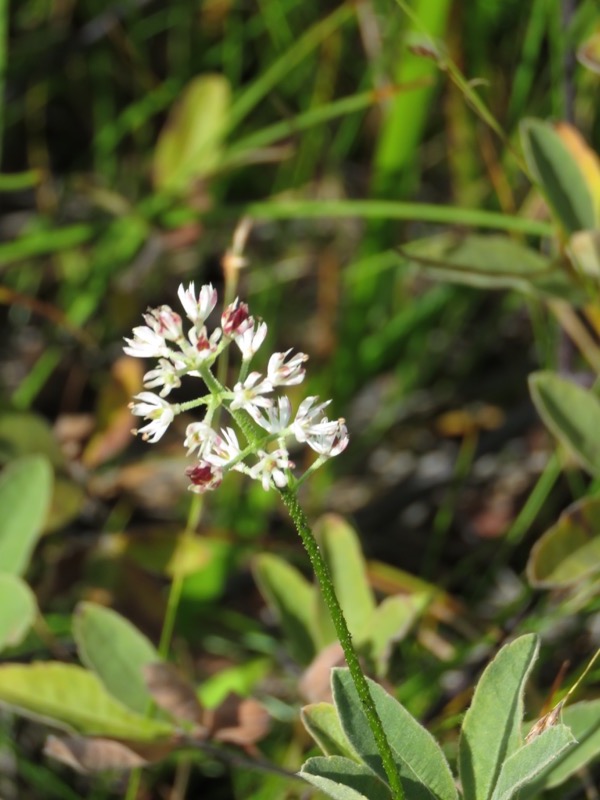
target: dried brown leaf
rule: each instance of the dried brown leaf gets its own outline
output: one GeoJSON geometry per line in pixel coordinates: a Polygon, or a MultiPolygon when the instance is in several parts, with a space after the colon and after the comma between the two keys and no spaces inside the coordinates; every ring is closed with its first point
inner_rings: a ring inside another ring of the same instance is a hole
{"type": "Polygon", "coordinates": [[[201,725],[203,716],[203,710],[198,699],[194,688],[190,681],[172,664],[160,663],[152,663],[144,666],[143,671],[145,681],[149,691],[159,707],[178,720],[184,720],[195,725],[201,725]]]}
{"type": "Polygon", "coordinates": [[[309,703],[332,702],[330,677],[331,669],[337,666],[343,666],[345,662],[342,646],[336,641],[321,650],[304,672],[299,683],[299,690],[302,697],[309,703]]]}
{"type": "Polygon", "coordinates": [[[80,772],[86,773],[107,770],[128,770],[146,765],[148,761],[145,757],[119,741],[101,738],[69,737],[59,737],[51,735],[47,738],[44,748],[44,753],[54,759],[63,763],[80,772]]]}
{"type": "Polygon", "coordinates": [[[529,743],[547,729],[558,724],[564,701],[560,701],[552,710],[540,718],[531,728],[525,739],[525,743],[529,743]]]}
{"type": "Polygon", "coordinates": [[[234,694],[229,694],[220,706],[205,716],[206,722],[209,729],[209,736],[215,740],[243,746],[251,745],[260,740],[267,734],[270,728],[270,720],[267,710],[257,701],[252,698],[241,698],[234,694]]]}

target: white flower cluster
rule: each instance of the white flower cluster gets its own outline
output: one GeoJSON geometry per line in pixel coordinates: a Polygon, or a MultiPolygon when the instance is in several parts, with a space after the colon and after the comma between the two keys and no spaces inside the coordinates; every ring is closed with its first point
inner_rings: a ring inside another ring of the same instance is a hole
{"type": "Polygon", "coordinates": [[[185,334],[181,315],[165,305],[150,310],[144,315],[145,325],[134,328],[132,339],[126,339],[125,354],[136,357],[158,359],[158,366],[144,374],[144,388],[150,389],[160,388],[160,392],[142,391],[130,406],[133,414],[148,420],[147,424],[135,432],[151,443],[161,438],[177,414],[201,406],[206,406],[204,420],[187,425],[185,443],[189,454],[195,453],[198,461],[186,471],[191,481],[190,490],[201,493],[218,488],[227,470],[236,469],[261,482],[265,490],[274,485],[282,488],[296,481],[287,446],[289,440],[305,443],[319,455],[310,472],[327,459],[342,452],[348,444],[348,432],[343,419],[329,420],[323,413],[329,402],[319,403],[317,397],[309,397],[302,401],[294,417],[288,396],[274,394],[279,388],[301,384],[305,375],[304,364],[308,357],[301,352],[291,356],[291,351],[270,355],[265,376],[256,371],[248,372],[250,362],[264,341],[267,331],[266,323],[253,319],[246,304],[237,299],[222,312],[220,325],[209,336],[205,322],[217,304],[217,292],[210,284],[202,286],[197,295],[193,281],[186,289],[182,284],[177,292],[191,328],[185,334]],[[231,390],[221,385],[213,374],[211,368],[219,354],[234,341],[241,352],[242,362],[239,378],[231,390]],[[179,387],[183,376],[201,377],[210,393],[186,404],[172,404],[165,399],[173,389],[179,387]],[[218,432],[212,426],[213,415],[220,406],[226,408],[247,441],[241,445],[233,427],[227,427],[218,432]],[[243,424],[248,414],[256,424],[243,424]]]}

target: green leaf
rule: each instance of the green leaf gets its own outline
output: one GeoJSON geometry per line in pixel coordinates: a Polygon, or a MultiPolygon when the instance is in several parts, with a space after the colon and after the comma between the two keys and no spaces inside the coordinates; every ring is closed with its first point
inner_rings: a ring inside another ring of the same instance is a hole
{"type": "Polygon", "coordinates": [[[581,231],[572,235],[567,246],[567,252],[571,260],[575,266],[580,272],[597,280],[600,276],[600,231],[594,230],[592,231],[581,231]]]}
{"type": "Polygon", "coordinates": [[[342,729],[340,721],[335,708],[332,704],[322,702],[304,706],[301,711],[301,719],[306,729],[326,756],[339,755],[356,760],[356,754],[351,747],[342,729]]]}
{"type": "Polygon", "coordinates": [[[446,232],[411,242],[401,250],[401,254],[420,270],[436,279],[487,289],[513,289],[531,294],[537,292],[559,296],[562,300],[572,290],[566,273],[546,256],[504,235],[459,234],[452,232],[446,232]]]}
{"type": "Polygon", "coordinates": [[[562,721],[570,730],[577,743],[576,747],[571,748],[558,759],[544,775],[539,789],[550,789],[559,786],[600,755],[600,699],[584,701],[566,707],[562,713],[562,721]]]}
{"type": "Polygon", "coordinates": [[[596,228],[596,222],[593,201],[588,187],[576,161],[550,123],[535,119],[526,119],[521,124],[521,138],[526,161],[534,179],[539,186],[556,216],[568,234],[581,230],[596,228]]]}
{"type": "MultiPolygon", "coordinates": [[[[443,752],[431,734],[412,717],[401,704],[374,681],[367,679],[370,691],[401,776],[407,797],[413,800],[457,800],[457,793],[453,778],[443,752]]],[[[332,671],[332,686],[335,705],[345,734],[361,760],[383,781],[387,780],[381,758],[350,674],[348,669],[336,668],[332,671]]]]}
{"type": "Polygon", "coordinates": [[[593,474],[600,475],[600,400],[591,392],[549,371],[532,373],[529,378],[529,387],[533,401],[542,419],[550,430],[569,450],[585,468],[593,474]]]}
{"type": "Polygon", "coordinates": [[[45,455],[54,467],[60,467],[64,465],[65,460],[57,440],[48,422],[37,414],[29,413],[11,412],[0,414],[0,461],[11,460],[24,456],[37,455],[45,455]]]}
{"type": "Polygon", "coordinates": [[[169,724],[134,714],[111,697],[94,674],[77,665],[50,662],[24,665],[18,664],[0,665],[0,701],[22,714],[69,731],[140,741],[147,741],[168,736],[173,730],[169,724]]]}
{"type": "Polygon", "coordinates": [[[141,714],[146,714],[152,706],[153,701],[143,678],[143,666],[162,660],[150,641],[126,619],[113,610],[93,603],[83,602],[78,605],[73,624],[73,633],[82,662],[97,675],[109,693],[127,707],[141,714]]]}
{"type": "Polygon", "coordinates": [[[261,554],[254,560],[254,572],[256,581],[263,596],[280,621],[293,656],[302,664],[309,664],[316,652],[315,618],[313,613],[314,603],[314,588],[302,575],[299,571],[280,558],[271,554],[261,554]]]}
{"type": "Polygon", "coordinates": [[[2,518],[0,522],[0,572],[21,575],[25,572],[38,539],[43,529],[50,505],[52,486],[52,470],[46,458],[41,456],[28,456],[11,463],[0,476],[0,507],[2,511],[2,518]]]}
{"type": "Polygon", "coordinates": [[[72,641],[71,629],[72,615],[47,613],[44,617],[44,632],[38,632],[35,627],[30,627],[21,641],[15,647],[6,645],[2,654],[6,661],[30,661],[35,653],[46,650],[48,645],[47,634],[48,631],[55,640],[72,641]]]}
{"type": "Polygon", "coordinates": [[[228,695],[233,693],[242,697],[247,697],[252,693],[257,683],[264,680],[272,668],[272,661],[268,658],[257,658],[253,659],[247,659],[229,668],[223,668],[204,680],[196,691],[203,707],[210,709],[215,708],[225,701],[228,695]]]}
{"type": "Polygon", "coordinates": [[[153,172],[156,188],[171,192],[184,192],[191,188],[192,182],[217,169],[221,157],[223,141],[227,127],[231,95],[230,84],[224,76],[217,74],[208,74],[193,79],[185,89],[181,98],[169,115],[167,122],[159,137],[154,154],[153,172]]]}
{"type": "Polygon", "coordinates": [[[492,800],[509,800],[523,787],[530,783],[550,764],[562,753],[571,747],[576,741],[568,727],[560,724],[549,728],[537,736],[530,742],[522,747],[504,762],[492,796],[492,800]]]}
{"type": "Polygon", "coordinates": [[[317,788],[336,800],[390,800],[391,796],[389,789],[366,767],[350,759],[339,756],[310,758],[301,768],[299,775],[317,788]]]}
{"type": "Polygon", "coordinates": [[[521,745],[521,725],[523,714],[523,695],[525,683],[537,655],[538,643],[535,635],[529,634],[520,637],[502,648],[483,673],[477,685],[471,705],[464,718],[459,745],[459,767],[464,800],[487,800],[491,795],[505,760],[511,756],[521,745]]]}
{"type": "Polygon", "coordinates": [[[386,598],[375,611],[371,620],[369,636],[369,654],[375,663],[375,667],[378,677],[385,674],[393,645],[404,638],[420,615],[425,609],[430,601],[430,596],[414,594],[415,595],[398,595],[386,598]]]}
{"type": "Polygon", "coordinates": [[[571,505],[561,514],[557,523],[544,533],[532,548],[527,565],[527,574],[530,584],[537,588],[549,588],[569,586],[600,572],[600,498],[585,498],[571,505]]]}
{"type": "MultiPolygon", "coordinates": [[[[332,578],[336,593],[354,641],[359,646],[368,637],[372,615],[375,610],[375,599],[366,575],[366,565],[357,534],[349,524],[338,515],[330,514],[321,518],[315,527],[315,533],[332,578]]],[[[320,592],[317,594],[319,607],[317,619],[330,618],[320,592]]]]}
{"type": "Polygon", "coordinates": [[[596,73],[600,73],[600,30],[597,29],[591,36],[589,36],[577,50],[577,58],[581,64],[596,73]]]}
{"type": "Polygon", "coordinates": [[[37,605],[35,597],[28,585],[18,577],[13,575],[0,573],[0,649],[17,646],[22,642],[33,623],[37,612],[37,605]]]}

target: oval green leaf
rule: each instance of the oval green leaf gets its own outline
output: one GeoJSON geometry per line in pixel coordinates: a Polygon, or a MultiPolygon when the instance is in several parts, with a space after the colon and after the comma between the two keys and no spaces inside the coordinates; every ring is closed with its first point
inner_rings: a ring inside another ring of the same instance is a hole
{"type": "Polygon", "coordinates": [[[36,414],[24,412],[8,412],[0,415],[0,458],[2,462],[26,456],[37,455],[44,455],[55,468],[63,466],[65,459],[52,429],[46,420],[36,414]]]}
{"type": "Polygon", "coordinates": [[[521,124],[521,140],[527,164],[535,180],[562,226],[569,235],[580,230],[592,229],[596,227],[594,204],[588,187],[576,161],[550,123],[536,119],[526,119],[521,124]]]}
{"type": "Polygon", "coordinates": [[[369,656],[373,659],[377,676],[382,677],[385,673],[394,645],[402,640],[408,633],[418,618],[425,610],[431,601],[431,596],[416,593],[412,595],[396,595],[385,599],[377,608],[373,615],[371,622],[368,641],[369,656]]]}
{"type": "MultiPolygon", "coordinates": [[[[389,743],[407,796],[416,800],[457,800],[458,796],[454,780],[443,752],[433,737],[401,704],[374,681],[367,679],[370,691],[389,743]]],[[[387,782],[387,777],[379,752],[352,679],[348,669],[336,668],[332,672],[332,686],[335,705],[345,734],[359,757],[382,781],[387,782]]]]}
{"type": "Polygon", "coordinates": [[[530,784],[550,765],[563,753],[572,748],[576,741],[568,727],[558,724],[544,731],[518,750],[504,762],[492,796],[492,800],[511,800],[524,787],[530,784]]]}
{"type": "Polygon", "coordinates": [[[20,644],[34,622],[37,610],[36,598],[30,588],[19,577],[9,574],[0,574],[0,650],[9,647],[14,647],[20,644]]]}
{"type": "Polygon", "coordinates": [[[588,471],[595,475],[600,475],[600,401],[595,394],[549,371],[532,373],[529,378],[529,388],[534,403],[542,419],[549,429],[569,450],[588,471]]]}
{"type": "Polygon", "coordinates": [[[414,241],[402,248],[401,253],[409,262],[433,278],[490,290],[499,289],[513,289],[528,293],[541,293],[559,296],[562,300],[572,289],[566,273],[549,258],[505,235],[490,235],[442,233],[414,241]]]}
{"type": "Polygon", "coordinates": [[[2,519],[0,523],[0,573],[23,574],[28,566],[31,555],[44,526],[49,511],[52,489],[52,469],[47,459],[42,456],[28,456],[11,463],[0,475],[0,507],[2,511],[2,519]]]}
{"type": "Polygon", "coordinates": [[[301,711],[301,720],[304,726],[326,756],[339,755],[356,760],[356,755],[352,749],[342,729],[335,707],[329,703],[322,702],[304,706],[301,711]]]}
{"type": "Polygon", "coordinates": [[[131,712],[111,697],[94,674],[77,665],[49,662],[24,665],[20,664],[9,664],[0,666],[0,701],[22,714],[66,730],[92,735],[99,735],[135,741],[147,741],[168,736],[172,733],[172,727],[167,723],[149,719],[131,712]]]}
{"type": "Polygon", "coordinates": [[[522,744],[521,729],[523,714],[523,694],[526,681],[537,655],[538,643],[535,635],[529,634],[520,637],[502,648],[483,673],[477,685],[471,705],[464,718],[459,745],[459,770],[465,800],[489,800],[505,760],[511,756],[522,744]]]}
{"type": "Polygon", "coordinates": [[[127,707],[141,714],[146,714],[152,706],[153,700],[144,680],[143,669],[145,665],[161,661],[160,656],[148,638],[123,617],[111,609],[93,603],[83,602],[78,605],[73,623],[73,633],[82,662],[97,675],[109,693],[127,707]]]}
{"type": "Polygon", "coordinates": [[[600,30],[597,29],[591,36],[589,36],[577,50],[577,58],[581,64],[592,71],[600,74],[600,30]]]}
{"type": "Polygon", "coordinates": [[[555,788],[563,783],[600,755],[600,699],[584,701],[566,707],[562,713],[562,722],[568,726],[577,743],[577,747],[571,748],[559,758],[557,762],[546,775],[543,784],[544,788],[555,788]]]}
{"type": "Polygon", "coordinates": [[[218,167],[221,156],[223,140],[227,129],[231,92],[229,83],[224,76],[217,74],[198,76],[186,87],[180,100],[170,113],[166,124],[159,137],[154,155],[153,172],[156,188],[171,192],[186,192],[194,181],[206,175],[218,167]]]}
{"type": "Polygon", "coordinates": [[[564,511],[555,525],[545,532],[532,548],[527,565],[527,574],[530,584],[537,588],[552,588],[569,586],[600,572],[600,499],[592,498],[584,498],[564,511]]]}
{"type": "Polygon", "coordinates": [[[566,248],[571,261],[578,270],[585,275],[593,278],[597,280],[600,276],[600,231],[595,230],[593,231],[581,231],[572,235],[566,248]]]}
{"type": "MultiPolygon", "coordinates": [[[[359,646],[368,638],[372,616],[375,610],[375,599],[367,578],[365,562],[358,537],[354,529],[340,516],[331,514],[321,518],[315,527],[315,534],[328,567],[333,581],[336,593],[354,641],[359,646]]],[[[317,619],[329,619],[329,614],[319,591],[317,619]]]]}
{"type": "Polygon", "coordinates": [[[303,665],[310,663],[316,652],[315,617],[313,613],[314,601],[314,588],[301,573],[282,559],[272,554],[261,554],[254,560],[254,575],[262,595],[280,621],[293,656],[303,665]]]}
{"type": "Polygon", "coordinates": [[[336,800],[391,800],[390,789],[366,767],[350,759],[338,756],[310,758],[303,766],[299,775],[326,794],[336,800]]]}

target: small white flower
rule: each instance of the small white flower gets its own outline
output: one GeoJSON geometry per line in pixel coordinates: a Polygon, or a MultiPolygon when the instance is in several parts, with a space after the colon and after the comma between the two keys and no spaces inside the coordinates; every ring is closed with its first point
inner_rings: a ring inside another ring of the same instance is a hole
{"type": "Polygon", "coordinates": [[[182,384],[176,368],[169,360],[162,358],[159,361],[159,365],[156,369],[148,371],[143,378],[144,387],[148,389],[155,388],[159,386],[163,387],[159,394],[162,397],[166,397],[173,388],[179,388],[182,384]]]}
{"type": "Polygon", "coordinates": [[[267,379],[271,382],[273,386],[296,385],[303,381],[305,374],[305,368],[301,365],[308,360],[308,356],[303,353],[297,353],[286,361],[287,356],[291,353],[291,349],[283,353],[274,353],[269,360],[267,371],[267,379]]]}
{"type": "Polygon", "coordinates": [[[335,421],[330,421],[325,418],[310,431],[305,442],[316,452],[323,457],[334,457],[342,452],[347,446],[349,442],[349,438],[347,428],[343,419],[335,421]]]}
{"type": "Polygon", "coordinates": [[[187,456],[191,455],[197,448],[200,456],[205,457],[206,452],[210,451],[212,444],[215,440],[217,435],[213,429],[209,425],[204,422],[193,422],[188,425],[186,429],[186,437],[184,441],[184,445],[187,449],[187,456]]]}
{"type": "Polygon", "coordinates": [[[266,408],[271,407],[273,401],[269,398],[262,396],[272,392],[272,385],[267,380],[263,380],[261,374],[257,372],[251,372],[247,377],[243,383],[239,382],[234,386],[233,391],[234,396],[230,406],[231,410],[236,410],[241,408],[252,414],[256,413],[255,409],[259,407],[266,408]]]}
{"type": "Polygon", "coordinates": [[[257,323],[253,321],[253,325],[241,333],[235,335],[235,341],[241,351],[243,361],[249,361],[256,353],[262,344],[266,336],[267,330],[267,326],[265,322],[257,323]]]}
{"type": "Polygon", "coordinates": [[[268,491],[274,482],[277,487],[282,488],[288,484],[288,475],[287,471],[293,469],[294,463],[289,460],[289,454],[284,448],[280,448],[269,453],[261,450],[256,451],[259,461],[246,472],[252,478],[261,481],[264,490],[268,491]]]}
{"type": "Polygon", "coordinates": [[[291,406],[289,398],[284,395],[277,398],[277,407],[272,405],[266,408],[264,415],[256,406],[251,406],[248,410],[255,421],[263,428],[272,434],[285,432],[289,424],[291,416],[291,406]]]}
{"type": "Polygon", "coordinates": [[[194,324],[195,328],[201,328],[215,306],[218,298],[217,291],[213,288],[212,284],[203,285],[197,297],[193,280],[186,289],[182,283],[178,290],[178,297],[186,313],[187,318],[194,324]]]}
{"type": "Polygon", "coordinates": [[[170,341],[178,341],[183,337],[182,322],[180,315],[174,311],[167,305],[163,305],[157,308],[148,310],[143,316],[148,326],[159,335],[170,341]]]}
{"type": "Polygon", "coordinates": [[[174,411],[172,406],[166,401],[157,395],[151,392],[143,392],[133,397],[140,402],[129,404],[132,414],[151,420],[148,424],[134,433],[141,434],[144,439],[152,443],[158,441],[163,435],[174,418],[174,411]]]}
{"type": "Polygon", "coordinates": [[[200,329],[196,328],[189,329],[188,337],[191,347],[187,347],[183,348],[183,352],[190,364],[195,366],[212,359],[218,351],[218,345],[221,338],[221,328],[216,328],[209,337],[206,329],[203,325],[200,329]]]}
{"type": "Polygon", "coordinates": [[[138,326],[133,329],[133,339],[124,338],[128,345],[123,348],[125,353],[131,356],[141,358],[168,357],[171,352],[165,341],[164,337],[156,332],[148,326],[138,326]]]}
{"type": "MultiPolygon", "coordinates": [[[[235,431],[229,427],[222,430],[220,434],[216,434],[213,440],[210,451],[205,457],[210,463],[223,468],[240,455],[241,449],[235,431]]],[[[239,468],[243,466],[239,463],[233,466],[239,468]]]]}
{"type": "Polygon", "coordinates": [[[188,489],[193,492],[200,494],[217,489],[221,484],[223,477],[223,473],[221,469],[205,461],[201,460],[195,465],[186,469],[186,474],[190,479],[191,483],[188,489]]]}
{"type": "Polygon", "coordinates": [[[146,324],[134,328],[132,339],[126,339],[125,353],[135,357],[158,359],[158,363],[143,376],[145,390],[156,389],[160,392],[144,391],[137,395],[130,407],[133,414],[145,418],[146,424],[136,432],[151,443],[159,440],[182,407],[164,400],[173,389],[180,387],[183,376],[203,377],[212,396],[211,401],[203,397],[189,405],[194,406],[209,402],[215,407],[222,404],[232,413],[241,408],[269,435],[264,437],[274,449],[270,452],[258,448],[260,438],[252,437],[249,447],[240,446],[234,427],[227,427],[217,433],[207,422],[195,422],[187,426],[184,444],[190,454],[196,453],[197,463],[187,471],[193,492],[201,493],[218,488],[227,470],[238,470],[261,482],[264,489],[288,486],[294,467],[284,442],[292,435],[300,442],[306,443],[320,456],[315,465],[345,449],[348,443],[348,433],[344,420],[330,421],[323,413],[330,401],[320,403],[317,397],[307,397],[300,405],[292,422],[291,402],[286,396],[274,397],[276,387],[296,386],[304,380],[307,355],[289,350],[270,356],[265,377],[258,372],[251,372],[230,390],[209,379],[208,371],[221,352],[234,340],[241,353],[243,364],[241,375],[246,375],[248,364],[266,340],[267,324],[251,317],[247,305],[237,298],[221,313],[221,325],[209,335],[205,323],[217,303],[217,293],[211,284],[203,285],[197,295],[194,282],[178,287],[178,296],[192,329],[183,333],[182,316],[166,305],[148,310],[143,316],[146,324]],[[257,459],[252,467],[245,462],[247,453],[255,454],[257,459]]]}
{"type": "Polygon", "coordinates": [[[291,427],[292,431],[298,442],[302,443],[306,441],[309,434],[317,423],[317,417],[322,418],[323,410],[328,406],[331,401],[327,401],[316,405],[315,404],[319,397],[314,396],[310,396],[301,402],[294,421],[291,427]]]}

